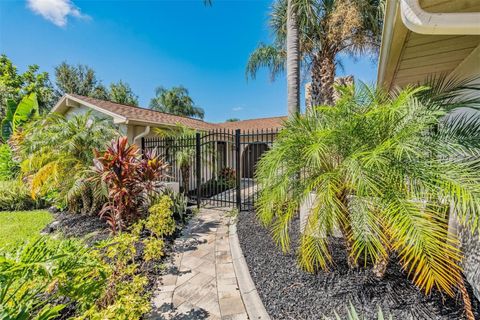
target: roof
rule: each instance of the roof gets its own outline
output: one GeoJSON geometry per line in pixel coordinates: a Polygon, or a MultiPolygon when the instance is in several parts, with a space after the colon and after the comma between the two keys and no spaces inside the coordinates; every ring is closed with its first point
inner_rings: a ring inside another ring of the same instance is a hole
{"type": "Polygon", "coordinates": [[[83,105],[90,108],[113,117],[115,123],[136,124],[167,126],[183,125],[187,127],[199,130],[228,129],[256,130],[281,128],[286,117],[277,117],[253,119],[233,122],[215,123],[211,123],[200,120],[139,107],[121,104],[79,95],[73,94],[65,94],[51,111],[62,113],[72,107],[79,105],[83,105]]]}
{"type": "Polygon", "coordinates": [[[274,129],[278,129],[283,127],[283,123],[287,120],[287,116],[281,116],[279,117],[260,118],[231,122],[227,122],[216,124],[220,127],[226,129],[232,129],[251,130],[274,129]]]}
{"type": "MultiPolygon", "coordinates": [[[[445,34],[427,34],[431,33],[440,33],[432,29],[423,34],[410,30],[411,26],[403,21],[407,13],[403,11],[397,0],[387,0],[382,43],[379,60],[377,83],[387,89],[392,89],[412,84],[424,83],[429,76],[436,75],[447,75],[463,77],[467,77],[462,68],[462,62],[465,66],[467,59],[470,64],[477,59],[480,42],[480,36],[473,34],[445,34]]],[[[480,1],[460,0],[453,1],[439,0],[418,0],[419,6],[427,15],[441,13],[443,18],[450,13],[473,13],[480,12],[480,1]]],[[[427,23],[421,27],[428,27],[427,23]]],[[[413,0],[409,0],[406,2],[414,2],[413,0]]]]}

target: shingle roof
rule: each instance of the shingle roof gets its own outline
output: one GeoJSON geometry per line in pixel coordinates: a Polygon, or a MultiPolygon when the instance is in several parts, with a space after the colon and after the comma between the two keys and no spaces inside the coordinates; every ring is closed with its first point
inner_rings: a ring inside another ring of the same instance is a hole
{"type": "Polygon", "coordinates": [[[72,94],[68,94],[71,96],[96,106],[101,109],[117,114],[128,119],[128,120],[146,122],[157,124],[175,125],[178,124],[184,125],[191,128],[203,130],[207,130],[216,128],[215,124],[208,123],[201,120],[179,116],[144,108],[120,104],[98,99],[72,94]]]}
{"type": "Polygon", "coordinates": [[[278,129],[283,127],[283,123],[288,118],[285,116],[279,116],[281,117],[258,118],[254,119],[244,120],[233,122],[218,123],[217,125],[221,127],[221,128],[230,129],[252,130],[273,129],[278,129]]]}
{"type": "Polygon", "coordinates": [[[282,127],[287,117],[276,117],[252,119],[233,122],[215,123],[211,123],[196,119],[171,114],[134,106],[120,104],[112,102],[74,94],[68,94],[68,96],[84,101],[108,112],[113,113],[125,118],[130,121],[136,121],[162,125],[175,125],[180,124],[195,129],[201,130],[224,129],[235,130],[233,129],[250,130],[275,129],[282,127]]]}

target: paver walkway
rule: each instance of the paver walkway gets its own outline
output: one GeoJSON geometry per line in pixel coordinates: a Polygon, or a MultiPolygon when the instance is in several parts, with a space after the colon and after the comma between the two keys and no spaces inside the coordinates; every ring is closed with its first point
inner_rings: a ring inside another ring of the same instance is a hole
{"type": "Polygon", "coordinates": [[[183,234],[175,243],[175,249],[177,253],[168,267],[168,274],[160,279],[153,299],[154,309],[150,319],[248,319],[244,304],[238,286],[237,279],[232,261],[228,234],[230,217],[227,211],[214,208],[202,208],[198,214],[191,220],[183,234]]]}

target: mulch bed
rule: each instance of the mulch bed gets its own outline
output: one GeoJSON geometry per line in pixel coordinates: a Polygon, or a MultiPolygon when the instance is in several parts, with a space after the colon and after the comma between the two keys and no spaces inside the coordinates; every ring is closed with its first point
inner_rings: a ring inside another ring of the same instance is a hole
{"type": "Polygon", "coordinates": [[[61,233],[65,238],[83,238],[87,244],[92,244],[99,241],[107,239],[109,237],[110,233],[108,226],[105,221],[96,215],[89,215],[64,212],[54,213],[54,221],[45,227],[41,232],[46,234],[57,232],[61,233]]]}
{"type": "MultiPolygon", "coordinates": [[[[42,231],[43,234],[59,234],[63,237],[68,238],[80,238],[84,240],[86,244],[92,246],[96,243],[110,237],[111,233],[105,220],[96,215],[87,215],[64,212],[53,212],[54,216],[54,221],[45,227],[42,231]]],[[[143,247],[139,242],[136,246],[140,267],[139,271],[148,278],[148,282],[145,288],[146,292],[153,292],[156,286],[156,283],[160,277],[169,271],[164,267],[167,262],[173,260],[174,244],[174,240],[180,236],[183,229],[193,215],[192,209],[188,208],[183,222],[176,221],[177,228],[174,234],[165,238],[164,256],[158,259],[154,259],[148,262],[141,260],[143,253],[143,247]]],[[[62,312],[60,319],[68,319],[75,315],[75,303],[67,306],[62,312]]],[[[67,303],[70,301],[57,301],[60,303],[67,303]]]]}
{"type": "MultiPolygon", "coordinates": [[[[373,275],[370,270],[361,268],[354,270],[348,268],[342,239],[333,238],[332,253],[336,264],[335,269],[327,273],[321,271],[316,274],[309,274],[299,270],[294,252],[284,255],[272,240],[271,234],[258,223],[253,212],[240,212],[237,228],[240,243],[256,287],[269,315],[274,319],[321,319],[325,316],[334,318],[335,311],[345,320],[345,308],[352,303],[359,314],[363,314],[366,319],[375,319],[380,306],[385,315],[392,315],[394,320],[420,319],[443,319],[447,320],[464,319],[462,301],[459,294],[453,299],[436,291],[426,296],[409,281],[397,263],[391,262],[384,278],[380,280],[373,275]]],[[[296,247],[299,237],[299,220],[292,222],[292,249],[296,247]]],[[[474,297],[472,303],[476,317],[480,320],[480,303],[474,297]]],[[[472,297],[471,288],[468,288],[472,297]]]]}

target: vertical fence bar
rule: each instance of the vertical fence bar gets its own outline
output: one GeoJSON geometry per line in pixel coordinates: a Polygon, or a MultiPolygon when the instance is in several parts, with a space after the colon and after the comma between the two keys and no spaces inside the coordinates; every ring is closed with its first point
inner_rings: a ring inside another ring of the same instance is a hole
{"type": "Polygon", "coordinates": [[[201,202],[201,191],[200,187],[201,185],[201,144],[200,146],[201,140],[200,133],[197,132],[196,135],[195,145],[196,151],[195,153],[196,157],[196,184],[197,194],[197,207],[200,208],[201,202]]]}
{"type": "Polygon", "coordinates": [[[240,211],[241,209],[241,189],[240,182],[241,184],[240,165],[240,129],[236,129],[235,134],[235,147],[236,167],[236,205],[238,210],[240,211]]]}

